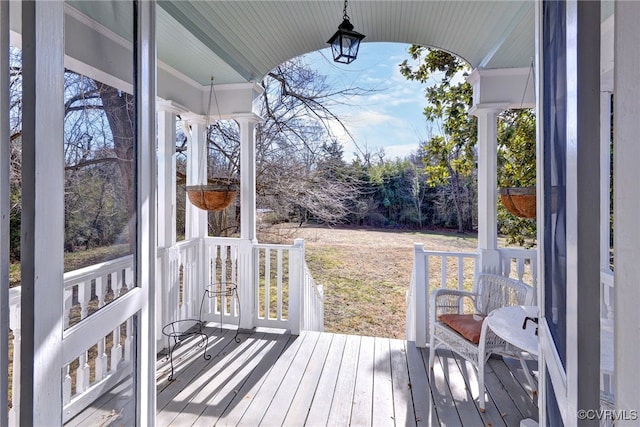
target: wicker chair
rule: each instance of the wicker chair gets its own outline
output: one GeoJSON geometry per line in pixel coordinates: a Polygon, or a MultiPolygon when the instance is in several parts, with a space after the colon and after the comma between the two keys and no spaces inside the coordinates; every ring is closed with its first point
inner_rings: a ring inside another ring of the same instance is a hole
{"type": "Polygon", "coordinates": [[[492,311],[500,307],[531,304],[533,297],[532,288],[520,281],[501,276],[489,274],[480,274],[477,279],[474,292],[469,292],[450,289],[437,289],[431,294],[430,317],[430,346],[429,367],[433,369],[436,349],[445,347],[460,355],[474,366],[478,374],[480,411],[485,412],[484,366],[490,354],[513,354],[506,342],[497,336],[488,328],[484,318],[492,311]],[[484,346],[483,354],[479,353],[484,346]]]}

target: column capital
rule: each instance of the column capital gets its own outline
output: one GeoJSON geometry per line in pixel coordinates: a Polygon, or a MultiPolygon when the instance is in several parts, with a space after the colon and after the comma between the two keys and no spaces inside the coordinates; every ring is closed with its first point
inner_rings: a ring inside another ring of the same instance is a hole
{"type": "Polygon", "coordinates": [[[497,114],[509,108],[510,103],[485,103],[473,105],[469,110],[469,114],[473,115],[477,117],[484,114],[497,114]]]}
{"type": "Polygon", "coordinates": [[[234,113],[231,118],[236,121],[239,122],[247,122],[255,124],[256,124],[261,122],[265,120],[260,116],[252,112],[248,112],[250,113],[234,113]]]}
{"type": "Polygon", "coordinates": [[[186,121],[192,124],[198,124],[203,125],[207,124],[207,119],[205,115],[202,115],[196,114],[192,112],[187,112],[183,114],[181,114],[181,116],[182,120],[186,121]]]}
{"type": "Polygon", "coordinates": [[[158,99],[156,102],[156,112],[167,112],[172,113],[177,115],[181,115],[187,113],[188,109],[180,104],[170,100],[166,100],[158,99]]]}

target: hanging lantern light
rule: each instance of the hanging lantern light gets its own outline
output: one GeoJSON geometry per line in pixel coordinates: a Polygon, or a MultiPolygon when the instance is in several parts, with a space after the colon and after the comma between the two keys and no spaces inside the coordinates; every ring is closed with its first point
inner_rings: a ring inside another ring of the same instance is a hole
{"type": "Polygon", "coordinates": [[[353,31],[354,26],[350,22],[347,13],[347,0],[344,1],[343,18],[343,22],[338,26],[338,30],[331,38],[328,42],[331,46],[334,61],[336,62],[348,64],[356,59],[360,43],[361,40],[365,38],[363,34],[353,31]]]}

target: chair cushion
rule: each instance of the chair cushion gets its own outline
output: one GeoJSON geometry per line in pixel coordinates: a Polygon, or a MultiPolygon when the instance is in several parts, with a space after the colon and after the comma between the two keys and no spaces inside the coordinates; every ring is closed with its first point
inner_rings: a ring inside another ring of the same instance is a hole
{"type": "Polygon", "coordinates": [[[484,317],[472,314],[443,314],[439,316],[439,320],[471,342],[477,345],[479,342],[484,317]]]}

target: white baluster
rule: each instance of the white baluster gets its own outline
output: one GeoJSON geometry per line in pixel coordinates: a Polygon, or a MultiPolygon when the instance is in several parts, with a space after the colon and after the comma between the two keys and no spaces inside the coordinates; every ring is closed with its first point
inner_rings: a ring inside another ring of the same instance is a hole
{"type": "Polygon", "coordinates": [[[64,289],[64,297],[63,308],[64,306],[63,315],[63,328],[68,329],[70,325],[70,319],[71,311],[73,304],[73,287],[69,287],[64,289]]]}
{"type": "Polygon", "coordinates": [[[123,285],[126,290],[131,290],[134,286],[135,288],[135,278],[133,269],[131,267],[127,267],[124,271],[124,281],[123,285]]]}
{"type": "Polygon", "coordinates": [[[106,284],[107,279],[102,276],[98,276],[95,280],[95,292],[98,299],[98,308],[102,308],[105,304],[106,284]]]}
{"type": "Polygon", "coordinates": [[[134,339],[133,334],[133,318],[128,318],[126,321],[125,333],[126,333],[124,353],[124,361],[131,361],[132,359],[134,339]]]}
{"type": "Polygon", "coordinates": [[[111,350],[111,371],[117,370],[117,366],[122,358],[122,347],[120,343],[120,326],[113,330],[113,344],[111,350]]]}
{"type": "MultiPolygon", "coordinates": [[[[278,320],[282,320],[283,288],[283,250],[278,248],[277,253],[277,268],[276,272],[277,288],[277,312],[276,317],[278,320]]],[[[289,270],[289,294],[291,294],[292,278],[293,272],[289,270]]],[[[288,251],[288,257],[291,258],[291,251],[288,251]]],[[[300,268],[299,264],[296,268],[300,268]]],[[[290,317],[290,313],[287,315],[290,317]]]]}
{"type": "Polygon", "coordinates": [[[229,252],[229,246],[225,244],[224,248],[221,248],[221,283],[225,283],[229,281],[229,280],[227,276],[227,265],[229,257],[228,258],[229,252]]]}
{"type": "Polygon", "coordinates": [[[87,317],[88,313],[88,303],[90,296],[90,281],[85,281],[78,283],[78,301],[80,304],[81,309],[80,316],[81,320],[87,317]]]}
{"type": "Polygon", "coordinates": [[[65,375],[63,379],[63,405],[65,405],[70,402],[71,398],[71,386],[72,380],[70,374],[70,365],[66,365],[65,370],[65,375]]]}
{"type": "Polygon", "coordinates": [[[264,315],[265,319],[270,319],[270,298],[271,276],[271,253],[269,248],[266,248],[264,252],[265,252],[264,263],[264,290],[264,315]]]}
{"type": "Polygon", "coordinates": [[[231,281],[237,284],[237,270],[238,252],[238,248],[239,247],[235,246],[230,248],[231,256],[231,272],[232,276],[231,281]]]}
{"type": "Polygon", "coordinates": [[[116,298],[120,297],[124,292],[123,288],[125,287],[124,280],[124,276],[122,272],[123,271],[117,271],[112,274],[112,286],[114,286],[114,291],[115,295],[113,296],[116,298]],[[115,280],[115,285],[114,282],[114,278],[115,280]]]}
{"type": "Polygon", "coordinates": [[[168,315],[165,324],[178,319],[178,318],[180,283],[180,271],[179,248],[172,248],[170,254],[170,269],[169,284],[167,304],[168,315]]]}
{"type": "Polygon", "coordinates": [[[522,281],[525,273],[525,259],[523,258],[517,258],[517,272],[518,278],[521,282],[522,281]]]}
{"type": "Polygon", "coordinates": [[[507,257],[504,261],[503,266],[503,276],[508,277],[510,277],[511,273],[511,269],[512,259],[511,257],[507,257]]]}
{"type": "Polygon", "coordinates": [[[76,375],[76,394],[79,394],[83,392],[89,387],[90,381],[90,367],[87,361],[87,351],[81,353],[79,357],[79,364],[76,375]]]}
{"type": "Polygon", "coordinates": [[[98,341],[97,346],[97,354],[95,362],[95,380],[98,381],[102,380],[107,374],[107,366],[108,358],[105,350],[106,338],[104,337],[98,341]]]}

